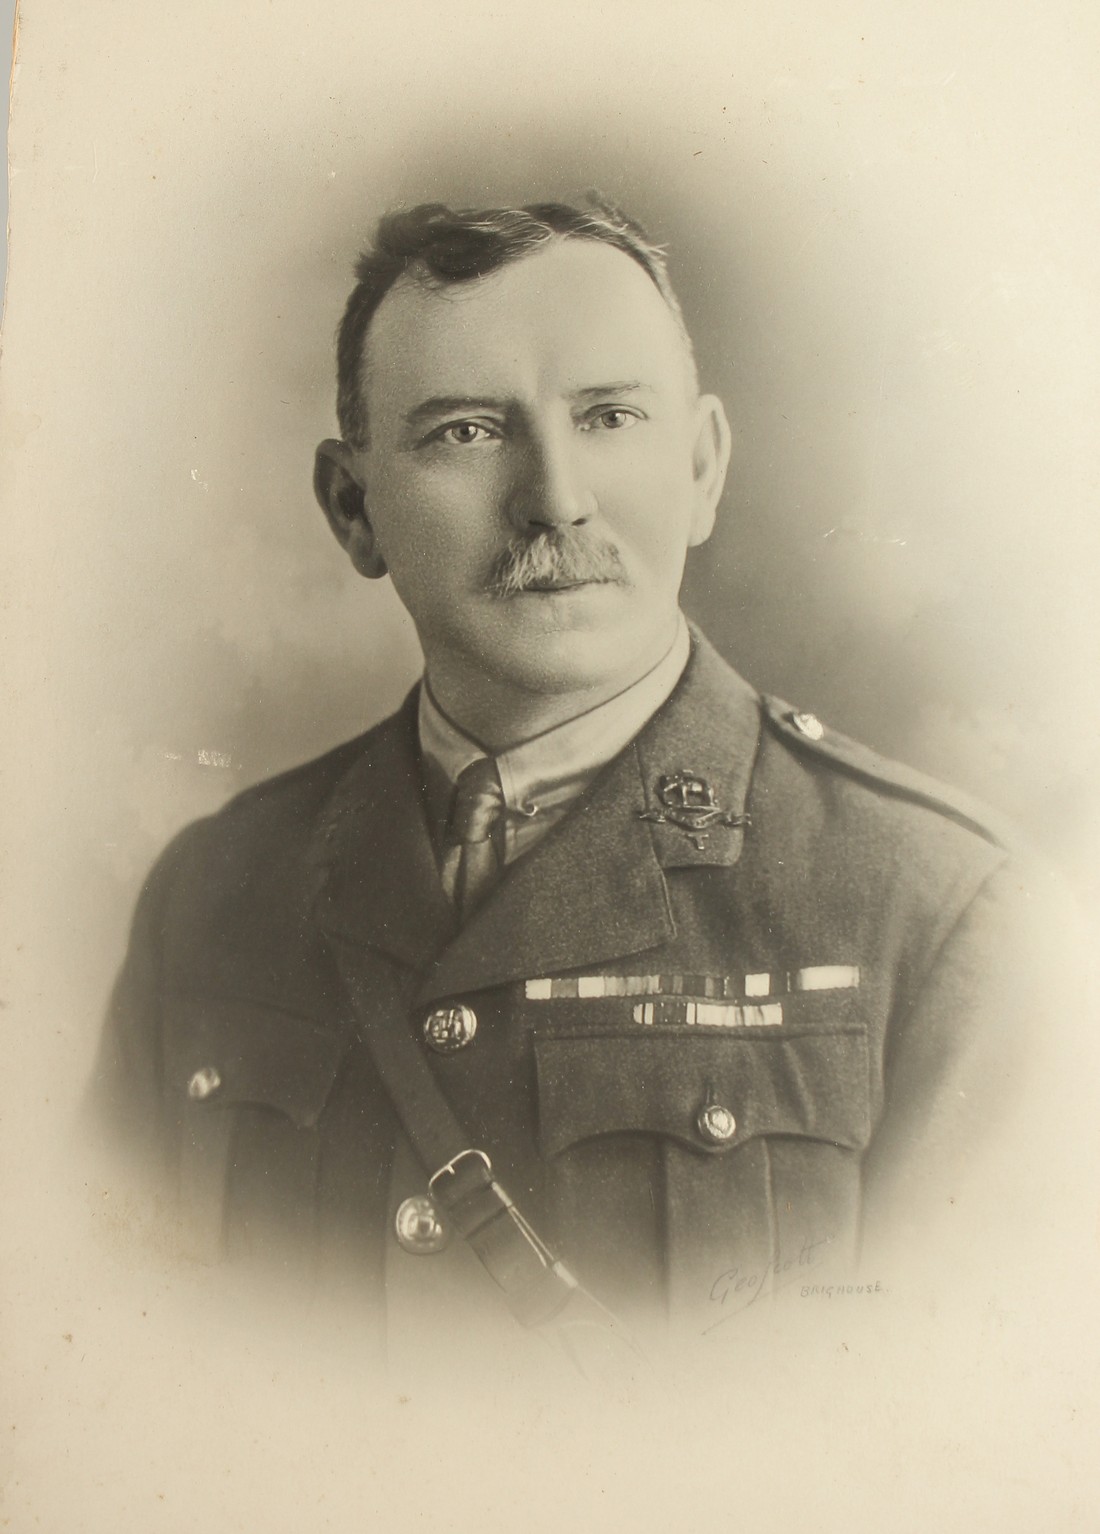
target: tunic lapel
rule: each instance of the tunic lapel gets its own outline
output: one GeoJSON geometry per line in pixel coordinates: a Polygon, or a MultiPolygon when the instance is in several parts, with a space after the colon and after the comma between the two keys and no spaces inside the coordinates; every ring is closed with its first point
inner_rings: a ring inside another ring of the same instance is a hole
{"type": "Polygon", "coordinates": [[[632,744],[604,769],[577,807],[536,848],[512,866],[466,926],[459,931],[441,885],[425,817],[416,734],[416,696],[367,738],[363,755],[338,785],[319,827],[313,854],[321,879],[316,911],[320,926],[346,953],[348,945],[378,950],[419,975],[418,1002],[635,955],[667,942],[675,933],[665,880],[666,869],[734,865],[741,853],[746,828],[717,823],[698,841],[669,813],[660,793],[661,779],[679,773],[705,780],[719,809],[734,819],[743,816],[760,732],[758,697],[694,631],[691,660],[677,689],[632,744]]]}
{"type": "Polygon", "coordinates": [[[398,712],[368,735],[362,755],[337,786],[320,821],[311,856],[320,876],[315,918],[328,937],[382,951],[405,966],[419,971],[435,957],[457,930],[452,908],[441,886],[426,819],[416,735],[416,690],[398,712]]]}
{"type": "Polygon", "coordinates": [[[761,731],[758,695],[722,661],[702,637],[693,633],[692,657],[679,686],[638,737],[601,774],[571,814],[510,869],[469,923],[444,947],[422,978],[419,1001],[587,966],[643,952],[669,940],[675,933],[664,874],[668,869],[733,865],[741,855],[745,826],[716,823],[698,843],[674,820],[652,818],[669,813],[658,792],[662,778],[681,773],[703,779],[713,792],[716,805],[733,820],[743,816],[761,731]]]}
{"type": "Polygon", "coordinates": [[[648,827],[639,817],[645,805],[632,746],[611,764],[581,803],[528,854],[512,865],[470,921],[444,949],[424,977],[419,1000],[481,988],[614,956],[639,952],[663,941],[672,930],[665,886],[648,827]]]}

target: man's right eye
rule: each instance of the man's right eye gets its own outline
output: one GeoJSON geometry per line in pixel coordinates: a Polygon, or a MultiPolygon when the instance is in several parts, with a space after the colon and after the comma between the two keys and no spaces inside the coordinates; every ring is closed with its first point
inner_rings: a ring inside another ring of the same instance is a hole
{"type": "Polygon", "coordinates": [[[432,440],[460,446],[471,445],[482,440],[490,440],[497,434],[484,424],[473,421],[459,421],[441,428],[432,434],[432,440]]]}

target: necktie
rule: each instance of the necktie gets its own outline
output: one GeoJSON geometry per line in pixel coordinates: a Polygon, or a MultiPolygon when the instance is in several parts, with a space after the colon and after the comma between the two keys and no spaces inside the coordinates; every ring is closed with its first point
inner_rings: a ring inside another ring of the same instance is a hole
{"type": "Polygon", "coordinates": [[[504,803],[503,792],[494,760],[484,756],[466,767],[457,780],[453,806],[447,830],[442,872],[444,885],[453,900],[460,921],[464,922],[486,896],[498,877],[500,864],[495,833],[500,824],[504,803]]]}

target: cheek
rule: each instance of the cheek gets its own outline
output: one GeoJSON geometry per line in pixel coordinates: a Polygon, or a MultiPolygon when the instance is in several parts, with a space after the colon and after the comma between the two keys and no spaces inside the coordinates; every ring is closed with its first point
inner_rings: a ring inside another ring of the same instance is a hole
{"type": "Polygon", "coordinates": [[[616,533],[644,557],[662,559],[681,554],[690,530],[694,507],[694,482],[690,472],[657,456],[651,463],[635,464],[630,474],[609,482],[598,498],[601,509],[616,533]]]}
{"type": "Polygon", "coordinates": [[[462,496],[451,490],[444,493],[439,485],[412,482],[387,486],[387,493],[379,496],[374,513],[375,531],[383,554],[398,582],[443,579],[475,564],[484,557],[479,534],[480,522],[462,496]]]}
{"type": "Polygon", "coordinates": [[[401,537],[384,556],[395,588],[407,607],[417,616],[445,606],[452,597],[468,589],[473,583],[476,564],[469,546],[454,540],[445,527],[432,525],[410,528],[411,536],[401,537]]]}

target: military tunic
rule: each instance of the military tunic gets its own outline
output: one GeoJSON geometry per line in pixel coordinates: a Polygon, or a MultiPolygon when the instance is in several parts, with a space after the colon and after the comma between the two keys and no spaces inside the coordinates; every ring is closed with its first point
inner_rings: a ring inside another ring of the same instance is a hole
{"type": "MultiPolygon", "coordinates": [[[[147,881],[111,1009],[96,1078],[100,1101],[146,1160],[155,1159],[226,1256],[279,1263],[309,1252],[319,1276],[342,1274],[378,1318],[406,1260],[423,1276],[434,1257],[404,1259],[395,1243],[395,1208],[424,1182],[361,1036],[364,1006],[415,1037],[455,1112],[528,1218],[595,1295],[632,1314],[705,1317],[738,1277],[750,1293],[807,1264],[854,1262],[860,1247],[937,1217],[999,1111],[1021,1047],[1004,977],[1019,914],[1019,881],[1004,841],[957,798],[753,691],[696,633],[687,670],[671,697],[545,840],[515,865],[460,932],[442,889],[425,817],[414,695],[396,716],[315,762],[253,788],[176,838],[147,881]],[[469,1041],[439,1053],[424,1032],[433,1014],[460,1006],[477,1021],[469,1041]]],[[[453,1250],[438,1258],[441,1275],[456,1265],[453,1250]]]]}

